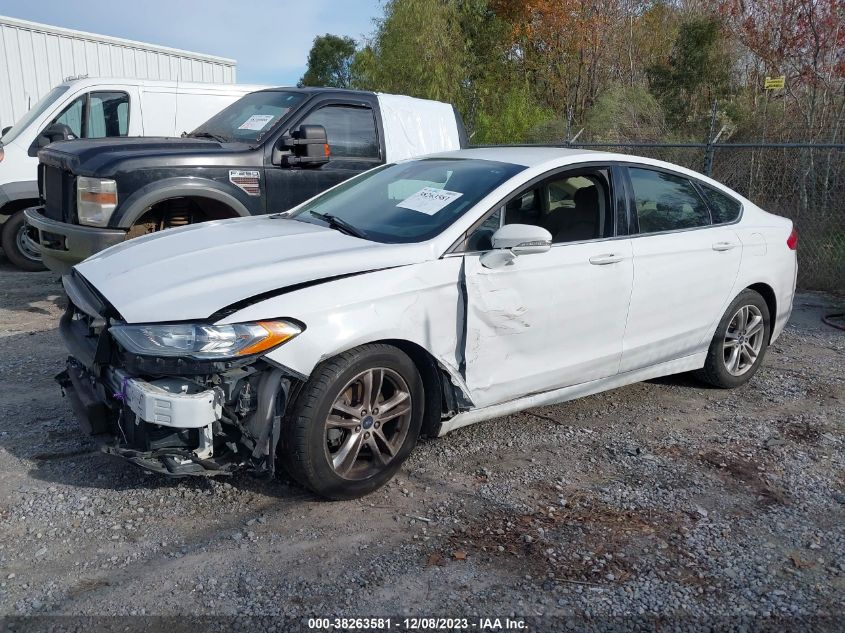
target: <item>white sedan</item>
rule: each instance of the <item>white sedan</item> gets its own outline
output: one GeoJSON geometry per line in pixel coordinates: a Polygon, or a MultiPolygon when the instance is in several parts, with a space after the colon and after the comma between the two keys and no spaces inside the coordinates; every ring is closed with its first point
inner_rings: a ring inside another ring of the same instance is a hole
{"type": "Polygon", "coordinates": [[[737,387],[750,379],[789,318],[796,279],[796,235],[789,220],[769,214],[721,184],[688,169],[646,158],[565,149],[503,147],[446,153],[379,167],[344,183],[283,214],[204,223],[154,234],[113,247],[81,263],[63,280],[70,301],[60,329],[71,356],[60,378],[86,431],[105,437],[104,449],[149,470],[173,475],[214,474],[245,468],[272,472],[279,462],[298,480],[326,498],[353,498],[375,490],[395,474],[421,435],[438,436],[472,423],[669,374],[692,371],[714,386],[737,387]]]}

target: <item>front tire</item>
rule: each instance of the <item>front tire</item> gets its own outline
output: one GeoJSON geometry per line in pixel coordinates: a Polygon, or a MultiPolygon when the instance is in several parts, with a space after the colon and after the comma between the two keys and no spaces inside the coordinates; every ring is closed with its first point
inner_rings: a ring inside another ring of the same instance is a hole
{"type": "Polygon", "coordinates": [[[39,253],[26,235],[26,226],[25,217],[22,210],[14,213],[2,226],[2,246],[6,256],[14,265],[23,270],[31,272],[46,270],[39,253]]]}
{"type": "Polygon", "coordinates": [[[383,344],[371,344],[356,348],[320,364],[314,371],[297,399],[291,416],[283,431],[282,449],[287,471],[298,481],[323,497],[336,500],[358,498],[375,490],[391,479],[414,448],[422,423],[424,411],[424,389],[422,380],[412,360],[397,348],[383,344]]]}
{"type": "Polygon", "coordinates": [[[696,373],[697,377],[710,384],[722,388],[734,388],[747,383],[759,368],[768,346],[771,330],[771,318],[767,304],[761,295],[755,291],[747,289],[740,293],[727,309],[720,322],[710,345],[704,367],[696,373]]]}

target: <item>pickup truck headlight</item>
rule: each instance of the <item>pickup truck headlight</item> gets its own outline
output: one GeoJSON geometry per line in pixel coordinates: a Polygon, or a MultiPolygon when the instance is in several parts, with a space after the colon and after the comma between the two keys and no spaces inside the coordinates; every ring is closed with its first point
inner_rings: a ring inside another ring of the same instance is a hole
{"type": "Polygon", "coordinates": [[[77,212],[80,224],[95,226],[107,226],[110,218],[117,205],[117,189],[115,180],[79,176],[77,180],[77,212]]]}
{"type": "Polygon", "coordinates": [[[293,338],[302,332],[302,327],[289,321],[276,320],[226,325],[216,325],[185,323],[175,324],[127,325],[112,326],[109,331],[116,341],[131,353],[144,356],[188,357],[205,360],[248,356],[267,351],[293,338]]]}

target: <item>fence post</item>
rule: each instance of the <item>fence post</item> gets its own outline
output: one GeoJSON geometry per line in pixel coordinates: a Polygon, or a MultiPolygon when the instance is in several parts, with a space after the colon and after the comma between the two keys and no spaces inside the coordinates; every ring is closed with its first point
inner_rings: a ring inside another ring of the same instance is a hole
{"type": "Polygon", "coordinates": [[[714,98],[712,110],[710,125],[705,152],[704,173],[708,177],[712,175],[712,169],[714,154],[714,139],[716,132],[715,130],[717,114],[717,107],[718,101],[714,98]]]}

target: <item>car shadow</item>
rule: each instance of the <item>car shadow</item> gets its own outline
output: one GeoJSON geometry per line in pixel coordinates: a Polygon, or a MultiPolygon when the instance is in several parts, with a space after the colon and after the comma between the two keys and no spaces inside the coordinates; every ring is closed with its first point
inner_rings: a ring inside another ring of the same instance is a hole
{"type": "Polygon", "coordinates": [[[650,384],[691,388],[702,390],[720,390],[720,388],[709,384],[697,378],[690,372],[682,373],[659,377],[644,381],[650,384]]]}

